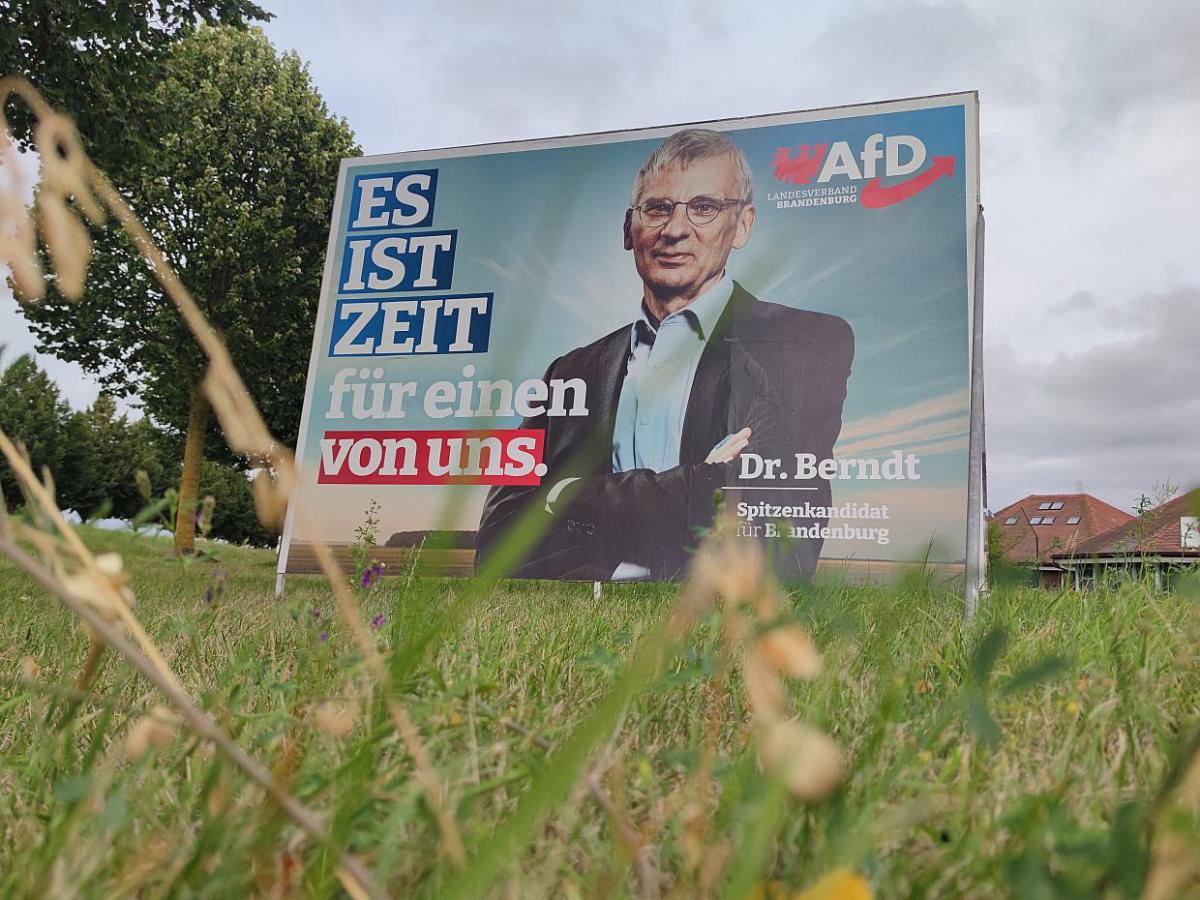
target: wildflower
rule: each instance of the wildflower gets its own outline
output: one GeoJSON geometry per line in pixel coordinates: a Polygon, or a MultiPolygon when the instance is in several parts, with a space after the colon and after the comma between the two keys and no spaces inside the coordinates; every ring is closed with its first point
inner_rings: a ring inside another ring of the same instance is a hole
{"type": "Polygon", "coordinates": [[[212,585],[210,584],[207,588],[204,595],[204,603],[207,605],[211,605],[213,601],[214,597],[214,590],[212,585]]]}
{"type": "Polygon", "coordinates": [[[845,868],[838,868],[827,874],[806,889],[795,895],[794,900],[870,900],[873,896],[868,882],[861,876],[845,868]]]}
{"type": "Polygon", "coordinates": [[[329,641],[329,634],[325,631],[321,631],[318,635],[318,640],[323,643],[329,641]]]}
{"type": "Polygon", "coordinates": [[[360,585],[363,589],[367,589],[382,579],[383,573],[385,566],[382,562],[377,561],[364,568],[359,580],[360,585]]]}
{"type": "Polygon", "coordinates": [[[1074,700],[1070,700],[1066,705],[1066,710],[1069,714],[1074,715],[1078,713],[1080,708],[1079,704],[1074,700]]]}
{"type": "Polygon", "coordinates": [[[387,623],[387,617],[382,613],[377,613],[371,620],[371,627],[377,630],[387,623]]]}
{"type": "Polygon", "coordinates": [[[312,608],[311,613],[312,617],[316,620],[320,620],[322,617],[322,611],[318,608],[312,608]]]}

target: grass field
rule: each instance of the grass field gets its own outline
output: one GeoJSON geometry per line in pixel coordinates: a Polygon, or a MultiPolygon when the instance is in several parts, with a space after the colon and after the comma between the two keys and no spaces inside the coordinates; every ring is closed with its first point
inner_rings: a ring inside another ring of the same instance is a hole
{"type": "MultiPolygon", "coordinates": [[[[799,804],[760,769],[737,665],[722,645],[717,614],[696,625],[661,675],[624,702],[631,662],[674,607],[676,588],[616,585],[594,600],[589,586],[510,582],[474,598],[467,583],[396,577],[360,594],[363,607],[442,782],[469,857],[465,870],[453,865],[413,775],[413,766],[320,579],[293,576],[286,600],[272,601],[274,555],[259,551],[211,545],[215,559],[172,559],[169,543],[83,529],[90,547],[122,554],[139,599],[135,610],[190,693],[325,820],[333,844],[350,849],[393,896],[792,896],[838,869],[861,875],[876,897],[1139,897],[1149,859],[1148,836],[1200,720],[1200,608],[1194,594],[1155,595],[1139,584],[1084,595],[998,588],[970,627],[962,626],[960,598],[918,577],[892,591],[818,586],[789,598],[825,657],[820,678],[788,685],[793,711],[835,738],[848,760],[842,786],[818,805],[799,804]],[[576,754],[571,736],[599,727],[598,753],[576,754]]],[[[329,848],[312,843],[207,743],[164,725],[161,748],[138,755],[129,735],[161,698],[111,651],[86,696],[72,688],[88,651],[88,636],[68,611],[12,567],[0,561],[0,896],[333,896],[341,893],[329,848]]],[[[1173,821],[1189,854],[1200,852],[1195,815],[1173,821]]],[[[861,881],[847,880],[829,896],[858,897],[861,881]]]]}

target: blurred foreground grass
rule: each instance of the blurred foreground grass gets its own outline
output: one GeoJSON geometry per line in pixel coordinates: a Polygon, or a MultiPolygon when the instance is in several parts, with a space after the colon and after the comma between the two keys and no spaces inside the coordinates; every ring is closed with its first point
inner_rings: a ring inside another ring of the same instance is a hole
{"type": "MultiPolygon", "coordinates": [[[[861,874],[879,896],[1137,896],[1146,866],[1145,824],[1157,794],[1200,719],[1200,605],[1185,595],[1156,596],[1139,584],[1084,595],[1017,589],[995,591],[972,626],[963,628],[960,598],[917,577],[894,591],[817,587],[792,596],[794,607],[825,655],[825,673],[814,682],[790,686],[797,714],[833,735],[850,764],[843,787],[818,807],[791,804],[758,769],[737,674],[728,674],[714,617],[697,628],[666,674],[632,703],[591,768],[611,799],[606,810],[580,783],[521,854],[509,860],[496,896],[719,895],[748,882],[772,896],[789,896],[839,867],[861,874]]],[[[341,892],[326,850],[312,845],[209,747],[181,731],[161,749],[132,759],[126,748],[133,724],[159,702],[149,686],[111,653],[88,697],[71,689],[89,645],[73,615],[0,561],[0,895],[335,895],[341,892]]],[[[137,614],[191,694],[310,805],[326,813],[332,838],[361,856],[394,896],[438,896],[456,880],[403,749],[319,578],[291,577],[286,600],[273,601],[274,554],[210,544],[215,559],[174,560],[168,542],[82,529],[90,547],[122,553],[138,596],[137,614]]],[[[362,593],[364,619],[371,619],[450,796],[469,854],[479,853],[524,791],[556,770],[553,749],[606,694],[640,636],[663,621],[678,592],[668,586],[612,585],[595,601],[589,585],[504,582],[423,653],[413,641],[455,604],[462,583],[399,577],[362,593]]]]}

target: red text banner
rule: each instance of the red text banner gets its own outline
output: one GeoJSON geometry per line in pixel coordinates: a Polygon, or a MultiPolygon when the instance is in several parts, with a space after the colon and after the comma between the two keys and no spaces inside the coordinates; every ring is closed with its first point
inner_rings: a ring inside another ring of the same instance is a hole
{"type": "Polygon", "coordinates": [[[509,429],[501,430],[339,431],[326,431],[320,443],[320,465],[318,482],[322,484],[396,484],[419,485],[457,484],[498,485],[539,485],[546,469],[542,462],[544,432],[536,429],[509,429]]]}

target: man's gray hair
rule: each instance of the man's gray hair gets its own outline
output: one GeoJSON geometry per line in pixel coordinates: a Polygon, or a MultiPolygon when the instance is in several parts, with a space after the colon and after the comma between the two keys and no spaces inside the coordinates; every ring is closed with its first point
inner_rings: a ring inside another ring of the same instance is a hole
{"type": "Polygon", "coordinates": [[[685,169],[693,162],[720,156],[728,156],[734,164],[736,197],[747,204],[753,203],[753,182],[749,165],[742,150],[723,133],[706,129],[685,129],[671,135],[656,148],[638,172],[633,185],[631,205],[638,205],[646,181],[665,169],[673,167],[685,169]]]}

